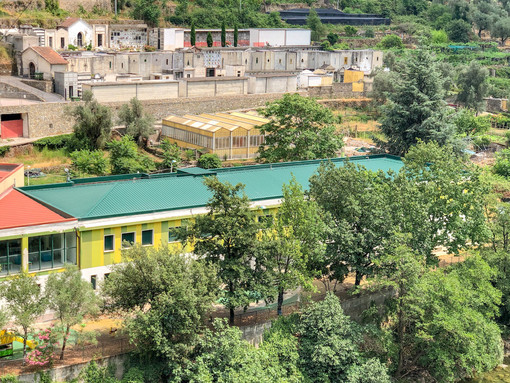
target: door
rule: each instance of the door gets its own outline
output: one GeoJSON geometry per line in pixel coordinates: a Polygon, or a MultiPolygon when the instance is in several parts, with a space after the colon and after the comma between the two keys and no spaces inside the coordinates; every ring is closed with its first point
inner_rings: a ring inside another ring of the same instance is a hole
{"type": "Polygon", "coordinates": [[[74,91],[73,86],[69,86],[69,98],[72,98],[74,95],[74,91]]]}
{"type": "Polygon", "coordinates": [[[0,135],[2,139],[19,137],[23,137],[23,122],[21,114],[5,114],[1,116],[0,129],[0,135]]]}
{"type": "Polygon", "coordinates": [[[36,70],[35,68],[35,64],[32,62],[30,62],[29,65],[29,75],[32,80],[35,76],[35,72],[36,70]]]}
{"type": "Polygon", "coordinates": [[[103,36],[102,34],[98,34],[98,41],[97,45],[98,47],[102,47],[103,45],[103,36]]]}

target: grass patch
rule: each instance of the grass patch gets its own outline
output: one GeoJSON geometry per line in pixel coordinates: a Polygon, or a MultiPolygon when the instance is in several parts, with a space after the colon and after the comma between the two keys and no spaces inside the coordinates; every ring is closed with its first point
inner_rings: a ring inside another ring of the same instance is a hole
{"type": "Polygon", "coordinates": [[[39,168],[56,166],[69,164],[72,163],[64,149],[53,150],[45,148],[41,149],[33,148],[32,149],[28,149],[23,153],[13,157],[5,158],[5,162],[14,163],[22,163],[26,166],[30,166],[33,168],[39,168]]]}

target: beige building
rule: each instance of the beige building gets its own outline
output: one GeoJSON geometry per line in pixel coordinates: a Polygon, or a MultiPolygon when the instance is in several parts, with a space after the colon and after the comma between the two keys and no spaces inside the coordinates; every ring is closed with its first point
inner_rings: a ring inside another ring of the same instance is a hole
{"type": "Polygon", "coordinates": [[[34,46],[28,48],[22,52],[22,71],[21,75],[25,77],[42,79],[47,80],[52,80],[55,72],[65,72],[69,61],[66,60],[50,47],[44,47],[34,46]]]}

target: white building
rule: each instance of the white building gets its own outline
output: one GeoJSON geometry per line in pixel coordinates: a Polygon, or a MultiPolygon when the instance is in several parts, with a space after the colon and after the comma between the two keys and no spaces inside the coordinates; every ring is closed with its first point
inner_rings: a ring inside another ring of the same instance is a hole
{"type": "Polygon", "coordinates": [[[276,28],[272,29],[268,28],[260,28],[258,29],[250,29],[250,46],[254,47],[275,46],[309,46],[311,43],[311,31],[307,29],[294,29],[276,28]]]}
{"type": "Polygon", "coordinates": [[[68,40],[66,45],[73,45],[79,48],[83,48],[90,44],[93,45],[93,29],[88,23],[83,20],[79,18],[67,18],[57,27],[57,31],[62,29],[67,31],[67,35],[68,40]]]}

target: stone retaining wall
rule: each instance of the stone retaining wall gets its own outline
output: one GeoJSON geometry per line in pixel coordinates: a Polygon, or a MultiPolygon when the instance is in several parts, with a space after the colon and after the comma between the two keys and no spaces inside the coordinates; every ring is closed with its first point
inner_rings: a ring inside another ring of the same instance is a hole
{"type": "Polygon", "coordinates": [[[47,80],[38,80],[26,79],[22,79],[21,82],[37,89],[48,93],[52,93],[54,91],[53,86],[53,81],[47,80]]]}

